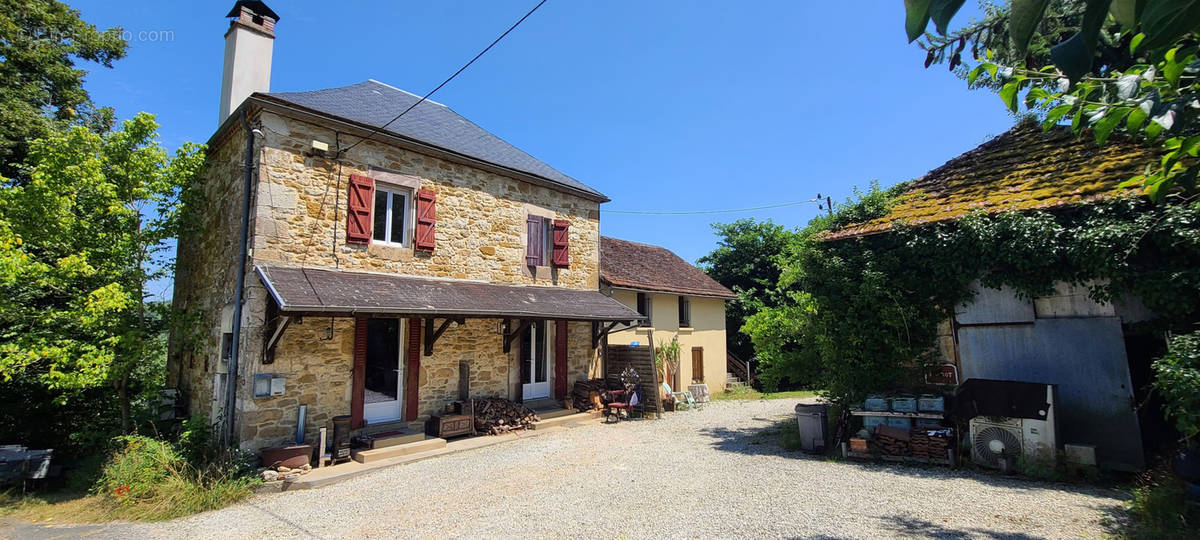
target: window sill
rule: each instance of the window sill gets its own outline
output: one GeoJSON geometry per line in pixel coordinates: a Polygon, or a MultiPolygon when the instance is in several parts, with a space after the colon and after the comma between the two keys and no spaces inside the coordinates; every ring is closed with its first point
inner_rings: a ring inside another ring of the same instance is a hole
{"type": "Polygon", "coordinates": [[[648,333],[653,330],[653,326],[639,326],[637,327],[636,328],[636,332],[641,333],[648,333]]]}
{"type": "Polygon", "coordinates": [[[372,239],[370,242],[371,245],[375,245],[383,247],[406,249],[410,247],[409,245],[401,243],[390,242],[379,240],[372,239]]]}
{"type": "Polygon", "coordinates": [[[695,328],[693,327],[682,327],[678,328],[678,333],[685,333],[689,334],[693,332],[694,332],[695,328]]]}

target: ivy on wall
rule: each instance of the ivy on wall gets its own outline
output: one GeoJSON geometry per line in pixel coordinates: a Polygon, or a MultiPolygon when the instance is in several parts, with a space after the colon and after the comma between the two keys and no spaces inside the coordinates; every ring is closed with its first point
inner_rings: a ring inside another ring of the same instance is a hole
{"type": "Polygon", "coordinates": [[[802,240],[785,249],[781,283],[790,303],[755,314],[742,329],[753,339],[767,386],[783,377],[806,381],[836,401],[859,401],[868,393],[922,381],[926,365],[934,361],[937,327],[957,305],[971,301],[970,283],[979,278],[986,287],[1012,286],[1021,295],[1032,297],[1050,294],[1056,281],[1093,285],[1089,293],[1095,300],[1107,302],[1127,296],[1137,297],[1160,318],[1151,323],[1158,330],[1187,331],[1200,321],[1200,203],[1178,199],[1155,205],[1136,197],[1121,198],[1046,212],[1040,211],[969,215],[962,219],[918,227],[897,226],[887,233],[833,241],[822,241],[820,233],[845,224],[884,215],[899,189],[884,191],[875,188],[843,206],[838,215],[813,220],[802,240]]]}

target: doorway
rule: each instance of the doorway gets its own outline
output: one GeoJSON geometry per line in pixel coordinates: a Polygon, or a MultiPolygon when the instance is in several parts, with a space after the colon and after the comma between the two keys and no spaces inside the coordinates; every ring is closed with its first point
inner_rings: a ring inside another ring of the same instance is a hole
{"type": "Polygon", "coordinates": [[[521,336],[521,345],[522,401],[529,401],[535,399],[548,398],[550,394],[550,375],[548,367],[546,345],[546,325],[543,320],[530,324],[521,336]]]}
{"type": "Polygon", "coordinates": [[[404,326],[403,319],[368,319],[366,364],[363,391],[363,418],[369,424],[373,424],[398,420],[402,417],[403,387],[403,349],[401,342],[404,326]]]}

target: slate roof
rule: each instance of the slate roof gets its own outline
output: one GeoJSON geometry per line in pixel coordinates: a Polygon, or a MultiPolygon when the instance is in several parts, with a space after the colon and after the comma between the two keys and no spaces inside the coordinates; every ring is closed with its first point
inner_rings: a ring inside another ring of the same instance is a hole
{"type": "MultiPolygon", "coordinates": [[[[385,133],[411,139],[455,153],[539,177],[559,185],[583,192],[602,202],[609,200],[604,195],[508,143],[458,114],[443,104],[426,100],[387,127],[385,133]]],[[[320,90],[297,92],[273,92],[261,95],[327,115],[375,128],[381,127],[421,98],[418,96],[374,80],[369,80],[355,85],[320,90]]]]}
{"type": "Polygon", "coordinates": [[[736,297],[730,290],[718,283],[698,268],[688,263],[666,248],[602,236],[600,242],[601,280],[615,287],[657,292],[731,299],[736,297]]]}
{"type": "Polygon", "coordinates": [[[977,210],[991,213],[1037,209],[1050,209],[1067,205],[1091,202],[1120,195],[1130,190],[1118,188],[1119,184],[1140,172],[1146,163],[1156,158],[1156,151],[1138,143],[1113,136],[1104,147],[1099,147],[1090,133],[1075,136],[1066,125],[1044,132],[1037,123],[1025,122],[940,166],[913,182],[886,216],[862,223],[850,225],[824,235],[824,239],[832,240],[885,232],[895,224],[920,225],[955,219],[977,210]]]}
{"type": "Polygon", "coordinates": [[[635,321],[645,319],[640,314],[598,291],[548,287],[501,285],[473,281],[445,280],[342,270],[274,266],[266,265],[255,268],[283,313],[324,313],[341,315],[386,314],[422,316],[453,316],[495,318],[503,317],[609,321],[635,321]]]}

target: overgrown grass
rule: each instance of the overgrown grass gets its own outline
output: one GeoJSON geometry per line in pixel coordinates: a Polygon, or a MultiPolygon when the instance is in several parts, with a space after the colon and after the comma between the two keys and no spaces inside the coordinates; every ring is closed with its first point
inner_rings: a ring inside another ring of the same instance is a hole
{"type": "Polygon", "coordinates": [[[1131,539],[1190,539],[1200,537],[1200,508],[1185,501],[1183,483],[1163,467],[1158,467],[1143,474],[1132,491],[1132,498],[1127,505],[1130,521],[1129,528],[1121,533],[1123,537],[1131,539]]]}
{"type": "Polygon", "coordinates": [[[117,438],[119,446],[101,470],[100,477],[90,491],[66,490],[44,493],[24,494],[14,491],[0,494],[0,514],[34,522],[71,522],[80,523],[116,520],[152,521],[169,519],[220,508],[247,498],[260,481],[241,460],[226,458],[195,466],[184,459],[173,445],[162,440],[138,436],[117,438]]]}
{"type": "Polygon", "coordinates": [[[748,400],[771,399],[796,398],[807,398],[816,396],[814,391],[806,390],[775,392],[760,392],[749,387],[745,387],[732,391],[728,391],[718,392],[711,395],[710,399],[715,401],[732,400],[748,400]]]}

